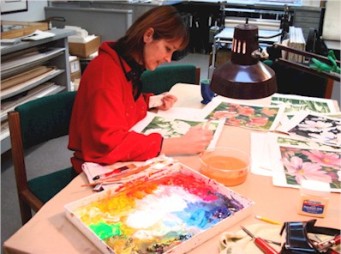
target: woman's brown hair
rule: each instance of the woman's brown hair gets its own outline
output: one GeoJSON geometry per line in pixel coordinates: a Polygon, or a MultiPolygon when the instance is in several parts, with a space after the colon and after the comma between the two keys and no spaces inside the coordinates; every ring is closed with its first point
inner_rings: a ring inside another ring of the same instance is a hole
{"type": "Polygon", "coordinates": [[[158,40],[163,39],[173,41],[182,40],[179,50],[182,50],[186,48],[189,42],[189,37],[187,28],[179,12],[174,7],[170,6],[158,6],[146,12],[136,20],[133,24],[127,31],[124,37],[118,40],[118,44],[121,49],[125,55],[130,56],[135,55],[142,61],[143,57],[144,39],[143,41],[144,33],[150,28],[154,29],[153,39],[158,40]]]}

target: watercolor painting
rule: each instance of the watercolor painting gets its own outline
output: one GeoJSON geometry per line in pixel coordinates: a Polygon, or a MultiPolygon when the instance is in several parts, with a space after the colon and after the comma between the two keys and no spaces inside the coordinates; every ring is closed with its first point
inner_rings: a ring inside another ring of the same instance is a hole
{"type": "Polygon", "coordinates": [[[330,185],[331,191],[340,192],[341,190],[341,154],[339,150],[306,149],[291,147],[281,146],[279,147],[280,153],[280,159],[283,169],[274,174],[274,185],[284,186],[299,187],[300,183],[304,179],[326,182],[330,185]]]}
{"type": "Polygon", "coordinates": [[[341,112],[334,112],[336,113],[331,113],[323,114],[324,116],[337,119],[341,119],[341,112]]]}
{"type": "MultiPolygon", "coordinates": [[[[278,145],[287,146],[292,146],[301,148],[314,149],[323,149],[334,150],[334,146],[330,146],[322,143],[316,142],[309,140],[296,139],[282,135],[278,135],[276,141],[278,145]]],[[[338,149],[336,148],[335,148],[336,151],[338,149]]]]}
{"type": "MultiPolygon", "coordinates": [[[[151,133],[159,133],[165,138],[175,137],[179,137],[187,133],[190,128],[195,126],[199,124],[204,125],[206,121],[192,121],[176,119],[172,119],[172,120],[157,116],[155,116],[152,120],[141,132],[147,135],[151,133]]],[[[215,121],[216,122],[210,121],[207,126],[210,130],[214,131],[217,129],[218,125],[219,122],[215,121]]]]}
{"type": "Polygon", "coordinates": [[[292,115],[298,112],[304,111],[312,113],[312,112],[319,113],[332,113],[336,112],[335,106],[332,100],[328,99],[315,98],[303,96],[294,95],[274,94],[271,98],[271,105],[285,105],[285,109],[284,113],[288,115],[292,115]]]}
{"type": "Polygon", "coordinates": [[[68,219],[92,241],[104,253],[113,253],[117,254],[132,253],[157,254],[168,253],[185,253],[217,234],[225,230],[227,226],[237,222],[250,214],[253,202],[228,189],[224,186],[179,163],[175,162],[165,168],[155,167],[155,174],[151,174],[154,170],[148,167],[150,178],[128,182],[115,191],[109,189],[105,191],[66,205],[66,214],[68,219]]]}
{"type": "Polygon", "coordinates": [[[331,146],[341,147],[341,120],[327,117],[322,115],[304,114],[297,114],[285,125],[281,126],[281,131],[287,132],[289,135],[305,139],[308,139],[331,146]]]}
{"type": "Polygon", "coordinates": [[[280,134],[272,132],[265,133],[263,132],[252,132],[251,135],[251,172],[255,174],[267,176],[272,176],[275,167],[277,167],[273,165],[273,151],[279,150],[280,146],[292,147],[300,149],[321,150],[329,150],[333,151],[340,152],[339,148],[320,143],[307,139],[296,139],[288,135],[280,134]]]}
{"type": "Polygon", "coordinates": [[[233,103],[215,100],[208,104],[204,110],[207,112],[206,119],[214,120],[221,119],[225,119],[225,124],[228,125],[248,128],[260,131],[265,131],[274,130],[277,126],[281,117],[282,113],[284,109],[282,107],[274,106],[266,106],[242,104],[233,103]]]}
{"type": "Polygon", "coordinates": [[[188,120],[167,118],[160,116],[156,114],[148,113],[147,116],[133,127],[133,130],[147,135],[151,133],[159,133],[165,138],[179,137],[187,133],[190,128],[199,125],[201,125],[213,131],[213,137],[208,147],[208,149],[214,148],[223,128],[224,124],[224,120],[207,121],[206,119],[200,120],[188,120]]]}

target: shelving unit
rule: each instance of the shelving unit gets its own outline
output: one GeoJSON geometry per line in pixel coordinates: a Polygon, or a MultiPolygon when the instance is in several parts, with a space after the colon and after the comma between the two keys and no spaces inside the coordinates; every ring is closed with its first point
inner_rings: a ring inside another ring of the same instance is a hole
{"type": "Polygon", "coordinates": [[[56,35],[52,37],[35,41],[23,41],[14,45],[1,47],[1,132],[0,136],[1,142],[1,154],[10,149],[10,143],[7,119],[7,113],[12,110],[17,106],[34,99],[63,91],[71,91],[70,76],[69,51],[67,37],[73,34],[73,31],[65,29],[53,29],[48,31],[56,35]],[[38,74],[27,80],[25,76],[38,70],[44,70],[38,74]],[[7,85],[12,82],[6,89],[3,88],[7,81],[7,85]],[[24,82],[15,82],[24,78],[24,82]]]}

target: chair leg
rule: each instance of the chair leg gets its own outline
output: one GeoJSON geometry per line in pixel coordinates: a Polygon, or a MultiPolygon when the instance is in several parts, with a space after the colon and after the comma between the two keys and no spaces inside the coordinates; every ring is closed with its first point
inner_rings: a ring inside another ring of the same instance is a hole
{"type": "Polygon", "coordinates": [[[19,198],[19,203],[21,216],[22,224],[23,225],[27,222],[32,218],[32,211],[30,206],[28,205],[23,201],[19,198]]]}

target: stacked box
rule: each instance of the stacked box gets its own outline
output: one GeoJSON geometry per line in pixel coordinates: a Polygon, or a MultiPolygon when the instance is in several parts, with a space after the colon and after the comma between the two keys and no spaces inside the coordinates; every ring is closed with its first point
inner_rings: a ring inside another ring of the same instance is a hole
{"type": "Polygon", "coordinates": [[[69,51],[70,55],[79,56],[77,57],[85,58],[89,57],[89,56],[97,51],[100,45],[101,41],[99,36],[95,36],[94,38],[86,42],[69,42],[69,51]]]}

